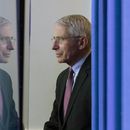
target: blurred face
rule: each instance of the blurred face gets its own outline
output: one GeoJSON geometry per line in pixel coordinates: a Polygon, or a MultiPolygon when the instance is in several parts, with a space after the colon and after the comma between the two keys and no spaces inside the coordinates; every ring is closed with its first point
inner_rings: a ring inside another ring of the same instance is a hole
{"type": "Polygon", "coordinates": [[[78,45],[79,39],[75,37],[73,37],[69,35],[68,34],[66,27],[62,26],[63,25],[56,24],[54,28],[53,39],[53,44],[52,49],[55,50],[56,56],[57,58],[59,63],[67,63],[68,65],[72,65],[77,61],[79,53],[79,43],[78,45]]]}
{"type": "Polygon", "coordinates": [[[14,49],[13,43],[14,45],[13,41],[14,41],[11,25],[9,24],[5,24],[4,26],[0,27],[0,63],[7,63],[9,58],[11,54],[11,50],[15,50],[14,49]]]}

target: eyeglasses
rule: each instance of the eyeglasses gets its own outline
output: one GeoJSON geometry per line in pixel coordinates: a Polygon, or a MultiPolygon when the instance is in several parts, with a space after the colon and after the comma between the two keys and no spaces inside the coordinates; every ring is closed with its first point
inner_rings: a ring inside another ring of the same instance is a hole
{"type": "Polygon", "coordinates": [[[8,42],[15,43],[16,39],[13,37],[0,37],[0,41],[4,43],[10,43],[8,42]]]}
{"type": "Polygon", "coordinates": [[[82,36],[77,36],[65,37],[55,36],[57,37],[53,36],[55,37],[51,38],[52,42],[58,41],[56,42],[61,43],[65,40],[68,39],[76,38],[80,38],[82,36]]]}

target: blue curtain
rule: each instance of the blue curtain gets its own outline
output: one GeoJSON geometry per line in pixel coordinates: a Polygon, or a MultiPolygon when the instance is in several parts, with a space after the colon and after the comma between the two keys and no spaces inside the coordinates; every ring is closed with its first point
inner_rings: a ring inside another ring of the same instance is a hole
{"type": "Polygon", "coordinates": [[[130,53],[129,55],[130,49],[130,0],[92,0],[92,130],[130,130],[130,73],[130,53]]]}

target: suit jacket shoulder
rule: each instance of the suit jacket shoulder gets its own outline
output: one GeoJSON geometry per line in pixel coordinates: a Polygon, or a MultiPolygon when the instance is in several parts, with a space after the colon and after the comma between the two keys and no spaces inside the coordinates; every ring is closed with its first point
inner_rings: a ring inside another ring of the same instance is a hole
{"type": "Polygon", "coordinates": [[[10,80],[10,78],[9,74],[5,71],[1,69],[0,70],[0,79],[5,78],[9,78],[10,80]]]}
{"type": "Polygon", "coordinates": [[[13,91],[11,78],[7,72],[1,69],[0,70],[0,86],[3,94],[4,108],[3,117],[3,121],[4,122],[0,123],[0,128],[2,128],[2,130],[18,130],[19,128],[19,121],[17,113],[15,108],[15,104],[13,98],[13,91]]]}
{"type": "Polygon", "coordinates": [[[6,89],[7,92],[11,92],[12,94],[12,83],[10,75],[5,71],[1,69],[0,70],[0,84],[2,88],[3,86],[5,90],[6,89]]]}

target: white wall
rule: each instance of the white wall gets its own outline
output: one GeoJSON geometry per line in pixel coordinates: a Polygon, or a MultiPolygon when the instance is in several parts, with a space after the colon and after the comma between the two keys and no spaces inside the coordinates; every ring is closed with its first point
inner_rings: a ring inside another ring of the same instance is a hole
{"type": "Polygon", "coordinates": [[[53,105],[55,86],[57,75],[67,66],[62,64],[57,63],[57,60],[54,53],[51,49],[52,45],[51,40],[50,40],[52,36],[52,29],[54,24],[57,19],[65,15],[72,14],[82,14],[86,16],[87,18],[91,19],[91,9],[90,0],[37,0],[32,0],[31,3],[31,33],[30,54],[30,59],[29,86],[29,130],[42,130],[43,128],[44,123],[48,120],[52,109],[52,103],[53,105]]]}
{"type": "Polygon", "coordinates": [[[9,63],[5,64],[0,64],[0,68],[1,68],[8,72],[11,77],[13,85],[13,95],[16,106],[17,112],[18,110],[18,103],[19,99],[18,94],[18,68],[17,64],[18,66],[17,61],[18,63],[17,58],[17,40],[16,31],[17,33],[16,28],[17,24],[16,19],[16,0],[0,0],[0,16],[5,18],[9,20],[12,24],[14,33],[14,37],[16,38],[16,43],[15,50],[12,51],[12,54],[9,60],[9,63]]]}

